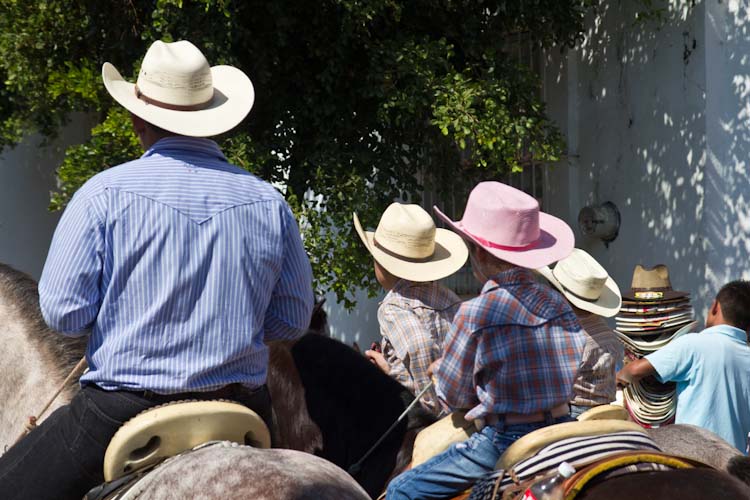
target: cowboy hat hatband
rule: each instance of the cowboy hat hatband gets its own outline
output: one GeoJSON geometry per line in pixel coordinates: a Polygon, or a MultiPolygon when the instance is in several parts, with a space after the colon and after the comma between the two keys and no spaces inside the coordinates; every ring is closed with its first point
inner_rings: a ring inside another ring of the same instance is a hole
{"type": "Polygon", "coordinates": [[[559,261],[553,269],[547,266],[537,270],[564,295],[567,300],[580,309],[605,317],[615,316],[619,312],[621,305],[621,297],[619,287],[606,271],[593,257],[583,250],[575,248],[569,256],[559,261]]]}
{"type": "Polygon", "coordinates": [[[563,221],[553,216],[540,211],[538,201],[522,191],[495,181],[486,181],[478,184],[469,195],[463,217],[460,221],[454,221],[441,212],[437,205],[433,208],[438,217],[464,238],[481,247],[492,255],[502,260],[524,268],[537,269],[550,264],[568,256],[574,247],[574,235],[569,226],[563,221]]]}
{"type": "Polygon", "coordinates": [[[232,129],[243,120],[253,106],[254,100],[254,90],[250,79],[239,69],[224,65],[209,67],[205,57],[192,43],[185,41],[170,43],[156,41],[151,46],[144,57],[136,84],[126,81],[112,64],[105,62],[102,68],[102,78],[106,89],[115,100],[133,114],[162,129],[185,136],[206,137],[218,135],[232,129]]]}
{"type": "Polygon", "coordinates": [[[677,299],[688,296],[689,292],[677,291],[673,290],[669,276],[669,271],[666,265],[662,264],[657,265],[652,268],[646,268],[639,264],[635,268],[633,272],[632,282],[630,290],[622,294],[623,299],[630,301],[636,301],[640,302],[651,301],[657,301],[661,302],[669,300],[677,299]]]}
{"type": "Polygon", "coordinates": [[[468,259],[468,249],[460,236],[448,230],[436,228],[429,214],[417,205],[408,205],[393,203],[384,212],[375,231],[364,231],[356,213],[353,214],[354,227],[366,248],[377,262],[387,271],[397,277],[417,282],[434,281],[448,276],[459,270],[468,259]]]}

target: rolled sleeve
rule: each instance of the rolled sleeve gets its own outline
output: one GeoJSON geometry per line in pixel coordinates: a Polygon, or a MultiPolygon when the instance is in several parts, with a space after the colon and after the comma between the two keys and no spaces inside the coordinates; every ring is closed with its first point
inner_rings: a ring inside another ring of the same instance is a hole
{"type": "Polygon", "coordinates": [[[99,200],[82,196],[73,198],[63,214],[55,232],[39,284],[39,293],[40,307],[45,321],[49,327],[61,333],[72,336],[82,336],[96,319],[101,304],[100,285],[101,281],[104,243],[104,227],[98,214],[99,200]]]}
{"type": "Polygon", "coordinates": [[[284,256],[279,279],[273,291],[271,299],[264,318],[264,335],[266,340],[293,340],[305,333],[308,328],[314,303],[314,294],[312,286],[312,272],[309,259],[304,249],[297,224],[288,208],[285,211],[286,228],[285,235],[284,256]]]}
{"type": "Polygon", "coordinates": [[[689,334],[674,340],[662,348],[645,357],[651,364],[657,372],[657,378],[662,382],[667,382],[672,381],[677,382],[689,380],[693,359],[692,338],[694,334],[689,334]]]}
{"type": "Polygon", "coordinates": [[[460,308],[447,335],[443,358],[435,371],[435,375],[437,382],[436,390],[439,397],[453,409],[462,409],[471,408],[477,404],[478,400],[474,386],[474,367],[477,350],[477,340],[472,331],[465,331],[463,318],[460,308]]]}

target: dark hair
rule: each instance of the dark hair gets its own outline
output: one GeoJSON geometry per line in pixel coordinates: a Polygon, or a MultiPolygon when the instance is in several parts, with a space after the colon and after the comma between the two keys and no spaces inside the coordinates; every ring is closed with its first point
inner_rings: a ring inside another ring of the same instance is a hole
{"type": "Polygon", "coordinates": [[[747,332],[750,328],[750,282],[743,280],[737,280],[726,284],[721,288],[716,297],[717,302],[720,304],[723,316],[726,323],[741,329],[747,332]]]}

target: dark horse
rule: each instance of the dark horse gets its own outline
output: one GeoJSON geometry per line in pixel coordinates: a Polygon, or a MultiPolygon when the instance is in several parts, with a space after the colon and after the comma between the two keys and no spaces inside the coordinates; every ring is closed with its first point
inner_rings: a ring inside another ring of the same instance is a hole
{"type": "Polygon", "coordinates": [[[407,415],[363,461],[364,456],[413,401],[413,396],[398,383],[383,373],[354,349],[336,340],[320,335],[309,333],[291,345],[272,345],[268,381],[278,421],[285,416],[293,416],[293,423],[278,422],[283,435],[301,438],[296,442],[282,441],[282,446],[314,453],[349,471],[361,486],[374,498],[382,492],[391,476],[403,470],[410,462],[413,445],[417,432],[435,420],[417,404],[407,415]],[[300,413],[299,408],[302,399],[307,412],[300,413]]]}

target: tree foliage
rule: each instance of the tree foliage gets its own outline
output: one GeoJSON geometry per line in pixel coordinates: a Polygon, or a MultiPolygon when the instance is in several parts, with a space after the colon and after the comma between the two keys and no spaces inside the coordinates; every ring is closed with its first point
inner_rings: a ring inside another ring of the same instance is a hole
{"type": "Polygon", "coordinates": [[[41,0],[33,2],[0,1],[0,146],[13,145],[32,130],[52,137],[74,111],[90,112],[100,118],[87,143],[71,147],[58,171],[60,187],[52,196],[51,207],[59,210],[82,183],[96,172],[140,154],[126,115],[105,92],[99,76],[102,62],[109,61],[134,82],[141,58],[152,41],[188,39],[202,49],[212,64],[232,64],[246,71],[256,89],[256,105],[242,125],[218,141],[233,162],[280,186],[299,218],[313,265],[319,292],[332,290],[350,306],[354,288],[373,284],[370,262],[351,227],[351,213],[356,210],[366,225],[375,226],[384,207],[395,199],[418,200],[423,190],[466,189],[462,182],[479,174],[489,177],[523,167],[528,160],[555,161],[563,150],[559,132],[547,118],[539,94],[539,81],[507,43],[520,36],[535,46],[572,46],[582,38],[584,15],[596,0],[273,0],[41,0]]]}

